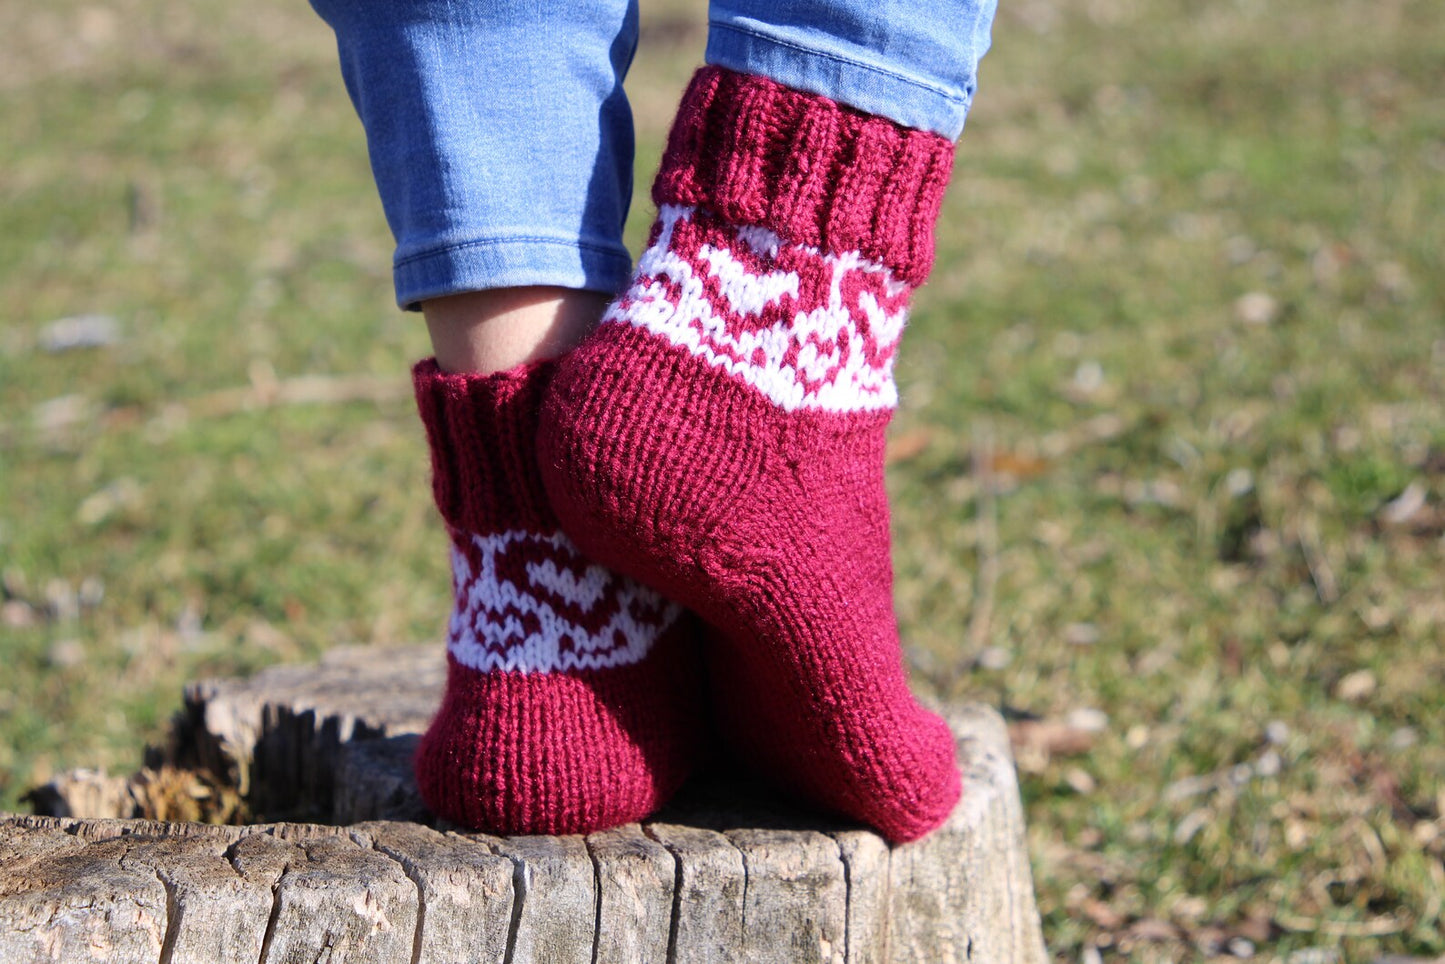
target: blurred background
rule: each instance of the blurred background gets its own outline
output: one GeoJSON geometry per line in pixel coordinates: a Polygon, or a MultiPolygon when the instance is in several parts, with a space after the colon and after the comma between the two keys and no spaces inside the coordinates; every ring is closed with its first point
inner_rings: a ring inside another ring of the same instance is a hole
{"type": "MultiPolygon", "coordinates": [[[[935,278],[919,295],[899,370],[903,401],[889,448],[899,609],[915,680],[929,695],[998,705],[1011,719],[1048,942],[1060,960],[1408,961],[1445,955],[1440,919],[1445,888],[1445,271],[1445,19],[1437,0],[1154,0],[1004,0],[945,211],[935,278]]],[[[0,809],[65,767],[135,768],[145,742],[158,740],[187,680],[311,658],[333,643],[440,641],[451,599],[444,536],[431,508],[423,437],[411,404],[406,366],[428,350],[422,323],[392,306],[389,239],[328,32],[302,0],[120,0],[104,4],[54,0],[0,5],[0,713],[0,809]]],[[[645,1],[642,49],[628,85],[639,129],[633,251],[652,216],[645,194],[678,93],[704,49],[703,4],[645,1]]]]}

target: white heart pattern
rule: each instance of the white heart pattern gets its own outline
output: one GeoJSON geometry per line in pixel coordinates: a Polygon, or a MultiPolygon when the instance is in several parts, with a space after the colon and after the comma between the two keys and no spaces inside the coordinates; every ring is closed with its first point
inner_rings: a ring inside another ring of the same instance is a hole
{"type": "Polygon", "coordinates": [[[519,530],[490,535],[454,533],[452,555],[455,607],[450,621],[449,650],[458,663],[482,672],[558,672],[601,669],[635,663],[645,657],[661,634],[681,615],[682,609],[648,588],[585,559],[561,531],[546,536],[519,530]]]}
{"type": "Polygon", "coordinates": [[[809,408],[840,412],[887,410],[898,404],[892,368],[906,317],[910,286],[894,277],[891,271],[856,252],[829,255],[812,246],[784,242],[777,234],[759,227],[737,227],[699,208],[664,205],[632,286],[609,310],[603,321],[631,323],[662,337],[748,383],[787,411],[809,408]]]}

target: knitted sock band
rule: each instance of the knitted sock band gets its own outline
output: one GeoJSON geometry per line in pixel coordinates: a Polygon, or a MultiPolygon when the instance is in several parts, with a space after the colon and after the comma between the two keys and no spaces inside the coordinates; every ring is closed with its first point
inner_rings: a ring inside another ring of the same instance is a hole
{"type": "Polygon", "coordinates": [[[655,204],[702,205],[736,224],[764,226],[791,242],[814,246],[834,255],[853,250],[892,269],[902,279],[915,286],[925,281],[933,262],[933,230],[951,171],[954,147],[948,139],[843,106],[827,98],[790,89],[768,79],[710,66],[696,72],[683,98],[653,190],[655,204]]]}
{"type": "Polygon", "coordinates": [[[545,495],[534,455],[540,399],[555,367],[553,362],[525,364],[505,372],[486,375],[444,373],[432,358],[415,365],[413,377],[417,406],[431,444],[434,499],[448,527],[477,535],[492,534],[502,522],[509,529],[552,534],[558,527],[545,495]]]}

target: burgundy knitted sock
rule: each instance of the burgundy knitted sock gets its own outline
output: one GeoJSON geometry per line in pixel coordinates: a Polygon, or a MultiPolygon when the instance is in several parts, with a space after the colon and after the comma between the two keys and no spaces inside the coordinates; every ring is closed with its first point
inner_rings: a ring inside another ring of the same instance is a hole
{"type": "Polygon", "coordinates": [[[960,794],[953,740],[943,722],[917,705],[906,684],[893,610],[888,511],[883,481],[884,432],[897,399],[891,370],[910,291],[926,277],[932,262],[932,230],[951,167],[952,143],[755,77],[707,67],[696,75],[683,101],[653,192],[661,211],[632,287],[611,307],[600,329],[564,362],[545,400],[539,439],[544,482],[565,531],[589,554],[700,613],[715,629],[709,655],[719,731],[747,761],[820,804],[871,824],[895,841],[918,838],[944,820],[960,794]]]}
{"type": "Polygon", "coordinates": [[[416,399],[431,445],[434,497],[451,535],[455,602],[449,630],[448,681],[441,708],[421,742],[414,765],[425,803],[438,815],[459,824],[501,834],[582,834],[639,819],[656,810],[683,780],[697,751],[701,723],[699,666],[680,608],[647,588],[585,559],[561,532],[543,493],[535,459],[538,408],[553,365],[536,364],[489,376],[444,374],[430,359],[414,368],[416,399]]]}

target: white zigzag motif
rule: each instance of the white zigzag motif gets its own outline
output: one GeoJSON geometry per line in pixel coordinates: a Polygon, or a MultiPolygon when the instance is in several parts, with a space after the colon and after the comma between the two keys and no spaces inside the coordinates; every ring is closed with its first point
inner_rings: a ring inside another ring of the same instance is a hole
{"type": "Polygon", "coordinates": [[[456,601],[450,622],[449,651],[459,663],[479,671],[552,672],[610,668],[635,663],[646,657],[658,637],[679,617],[682,609],[646,587],[595,564],[587,564],[579,577],[574,570],[584,565],[577,549],[561,532],[543,536],[520,530],[485,536],[460,534],[470,541],[469,551],[453,546],[452,559],[456,601]],[[522,552],[526,565],[499,565],[512,552],[522,552]],[[518,585],[514,578],[522,567],[529,585],[518,585]]]}
{"type": "MultiPolygon", "coordinates": [[[[789,253],[812,263],[829,281],[824,302],[764,324],[759,317],[787,296],[798,302],[801,280],[797,271],[765,270],[743,263],[729,247],[703,243],[691,258],[673,247],[675,229],[694,215],[696,208],[668,205],[661,208],[658,239],[643,253],[632,289],[609,310],[605,321],[632,323],[664,338],[747,382],[787,412],[809,408],[840,412],[873,411],[896,408],[897,394],[893,376],[894,353],[906,320],[906,306],[888,311],[870,290],[857,291],[849,299],[844,282],[864,274],[873,275],[887,298],[900,305],[909,288],[886,268],[853,252],[835,256],[806,245],[789,245],[789,253]],[[738,325],[737,318],[758,320],[754,325],[738,325]],[[717,294],[709,297],[709,283],[717,294]]],[[[772,262],[785,244],[777,234],[759,227],[733,228],[733,237],[764,265],[772,262]]]]}

